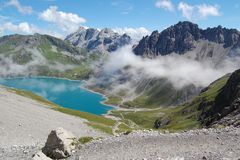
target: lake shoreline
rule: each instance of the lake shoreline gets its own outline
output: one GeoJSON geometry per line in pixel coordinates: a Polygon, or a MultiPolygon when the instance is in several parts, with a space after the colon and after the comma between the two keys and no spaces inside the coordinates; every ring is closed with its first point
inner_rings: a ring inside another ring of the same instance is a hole
{"type": "MultiPolygon", "coordinates": [[[[96,104],[97,106],[97,103],[101,105],[96,111],[91,107],[93,109],[92,111],[88,109],[81,109],[80,105],[81,107],[85,106],[85,108],[88,106],[86,101],[90,95],[86,97],[80,98],[84,101],[82,104],[80,99],[79,104],[80,104],[78,108],[72,107],[71,106],[71,105],[65,105],[52,100],[45,96],[41,95],[40,96],[45,98],[54,103],[65,108],[68,108],[81,111],[83,112],[87,112],[93,114],[101,116],[104,116],[108,114],[110,109],[111,110],[115,109],[118,107],[111,105],[105,104],[104,102],[108,100],[108,98],[107,96],[103,94],[92,90],[84,86],[85,80],[74,80],[66,78],[53,77],[43,76],[29,76],[27,77],[21,76],[22,77],[18,76],[20,77],[16,77],[0,78],[0,79],[4,80],[15,79],[18,81],[17,79],[23,79],[23,80],[28,78],[39,79],[52,79],[53,81],[56,80],[64,80],[74,82],[79,82],[79,86],[78,84],[73,84],[73,86],[75,86],[81,90],[86,91],[86,93],[87,95],[91,93],[98,95],[97,97],[98,97],[96,101],[99,101],[92,104],[92,106],[96,104]],[[101,112],[101,108],[104,109],[101,112]],[[101,107],[107,107],[108,108],[103,108],[101,107]],[[103,112],[105,113],[100,113],[103,112]]],[[[25,90],[36,93],[34,90],[28,88],[24,88],[13,86],[6,84],[9,82],[5,82],[3,81],[2,85],[17,89],[25,90]]],[[[77,104],[76,104],[75,105],[73,100],[73,105],[77,106],[77,104]]],[[[48,90],[43,90],[46,91],[48,93],[49,88],[48,90]]],[[[79,96],[82,96],[80,92],[80,95],[76,94],[79,96]]],[[[46,80],[47,81],[46,84],[50,83],[46,80]]],[[[78,103],[79,102],[75,102],[75,103],[78,103]]],[[[24,82],[27,83],[29,82],[24,82]]],[[[74,91],[77,92],[79,91],[74,91]]],[[[70,93],[73,94],[75,93],[70,93]]],[[[91,105],[91,103],[89,104],[90,105],[91,105]]]]}
{"type": "Polygon", "coordinates": [[[58,79],[72,81],[84,81],[82,80],[76,80],[62,77],[58,77],[46,76],[15,76],[13,77],[0,77],[0,79],[11,79],[26,78],[41,78],[52,79],[50,78],[54,79],[58,79]]]}
{"type": "Polygon", "coordinates": [[[27,145],[36,144],[44,145],[46,138],[51,130],[57,127],[63,127],[68,130],[79,136],[94,136],[96,137],[101,136],[105,136],[106,134],[91,127],[86,124],[89,120],[82,118],[63,113],[53,109],[50,105],[37,100],[30,97],[19,94],[0,85],[0,94],[1,92],[0,101],[0,106],[1,110],[0,117],[0,121],[4,123],[0,123],[0,127],[4,128],[4,132],[9,134],[3,134],[0,137],[0,141],[1,147],[7,146],[8,147],[14,145],[27,145]]]}

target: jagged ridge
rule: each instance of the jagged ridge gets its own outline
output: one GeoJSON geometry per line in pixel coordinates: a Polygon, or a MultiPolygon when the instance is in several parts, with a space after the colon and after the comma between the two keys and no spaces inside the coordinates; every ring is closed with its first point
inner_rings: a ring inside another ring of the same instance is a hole
{"type": "Polygon", "coordinates": [[[112,52],[125,45],[130,44],[131,40],[130,36],[129,36],[126,34],[120,35],[117,33],[111,30],[112,29],[105,28],[101,30],[90,28],[87,29],[83,27],[80,27],[77,31],[71,34],[66,37],[65,41],[68,41],[73,44],[73,45],[78,47],[87,49],[89,51],[96,51],[104,53],[107,53],[112,52]]]}
{"type": "MultiPolygon", "coordinates": [[[[178,54],[183,54],[196,48],[197,44],[199,40],[206,40],[213,43],[222,44],[224,48],[230,47],[233,49],[240,47],[240,32],[235,29],[228,29],[221,26],[216,27],[212,28],[203,29],[199,28],[197,24],[194,24],[190,22],[184,21],[186,22],[180,22],[164,30],[160,33],[157,31],[152,32],[151,36],[147,36],[142,39],[137,46],[135,46],[133,50],[136,55],[153,57],[159,55],[166,55],[174,52],[178,54]]],[[[211,57],[211,54],[208,55],[211,57]]]]}

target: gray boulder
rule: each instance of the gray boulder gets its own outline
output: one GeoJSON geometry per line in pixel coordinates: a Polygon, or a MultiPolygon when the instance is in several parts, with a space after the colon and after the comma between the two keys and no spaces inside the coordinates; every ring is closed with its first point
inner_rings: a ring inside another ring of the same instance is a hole
{"type": "Polygon", "coordinates": [[[62,159],[71,156],[73,150],[75,149],[74,142],[76,138],[75,137],[72,133],[67,131],[62,128],[57,128],[56,130],[52,130],[48,137],[47,141],[45,145],[42,150],[43,153],[47,156],[54,159],[62,159]]]}
{"type": "Polygon", "coordinates": [[[161,127],[162,126],[168,125],[171,121],[170,117],[166,116],[165,116],[161,118],[156,120],[154,124],[154,127],[157,129],[161,127]]]}

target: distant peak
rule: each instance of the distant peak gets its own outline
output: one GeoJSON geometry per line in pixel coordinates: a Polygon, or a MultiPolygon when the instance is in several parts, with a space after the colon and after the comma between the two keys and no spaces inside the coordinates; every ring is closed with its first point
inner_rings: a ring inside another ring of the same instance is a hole
{"type": "Polygon", "coordinates": [[[108,53],[112,52],[125,45],[130,44],[131,40],[131,39],[127,34],[121,35],[109,28],[105,28],[101,29],[102,30],[92,28],[84,29],[82,28],[84,27],[80,27],[80,31],[73,33],[67,36],[65,40],[70,41],[74,46],[78,46],[78,47],[87,49],[87,51],[95,51],[104,53],[108,53]]]}
{"type": "Polygon", "coordinates": [[[185,27],[189,27],[194,26],[192,27],[198,28],[198,25],[189,21],[181,21],[179,22],[173,26],[175,27],[179,27],[180,26],[185,27]]]}
{"type": "Polygon", "coordinates": [[[80,26],[77,31],[78,32],[84,31],[88,29],[87,27],[81,26],[80,26]]]}
{"type": "Polygon", "coordinates": [[[105,33],[109,33],[114,32],[109,28],[104,28],[100,31],[105,33]]]}
{"type": "Polygon", "coordinates": [[[182,25],[186,24],[191,25],[197,25],[195,23],[188,21],[180,21],[175,25],[182,25]]]}

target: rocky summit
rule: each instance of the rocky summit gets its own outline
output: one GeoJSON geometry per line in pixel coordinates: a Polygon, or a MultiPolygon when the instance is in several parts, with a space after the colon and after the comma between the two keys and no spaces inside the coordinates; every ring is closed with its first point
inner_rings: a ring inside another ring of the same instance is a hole
{"type": "Polygon", "coordinates": [[[66,37],[65,41],[69,41],[71,43],[75,46],[86,49],[86,50],[91,51],[99,52],[103,53],[107,53],[115,51],[119,48],[125,45],[130,44],[131,40],[130,36],[129,36],[126,34],[120,35],[117,33],[111,30],[112,29],[105,28],[101,30],[90,28],[87,29],[83,27],[80,27],[77,31],[71,34],[66,37]]]}
{"type": "Polygon", "coordinates": [[[175,25],[171,26],[159,33],[158,31],[153,31],[151,35],[143,38],[133,49],[134,53],[137,55],[143,56],[152,57],[160,55],[167,55],[173,53],[173,52],[179,54],[184,54],[189,51],[192,51],[200,47],[201,47],[201,52],[205,52],[206,48],[209,50],[206,53],[208,57],[213,57],[215,49],[209,49],[209,46],[216,44],[211,48],[216,48],[216,45],[221,45],[223,50],[229,48],[227,55],[233,50],[240,47],[240,32],[235,29],[228,29],[221,26],[216,27],[212,28],[202,29],[197,26],[199,25],[186,21],[183,22],[180,22],[175,25]],[[205,44],[200,44],[204,42],[204,40],[205,44]]]}

